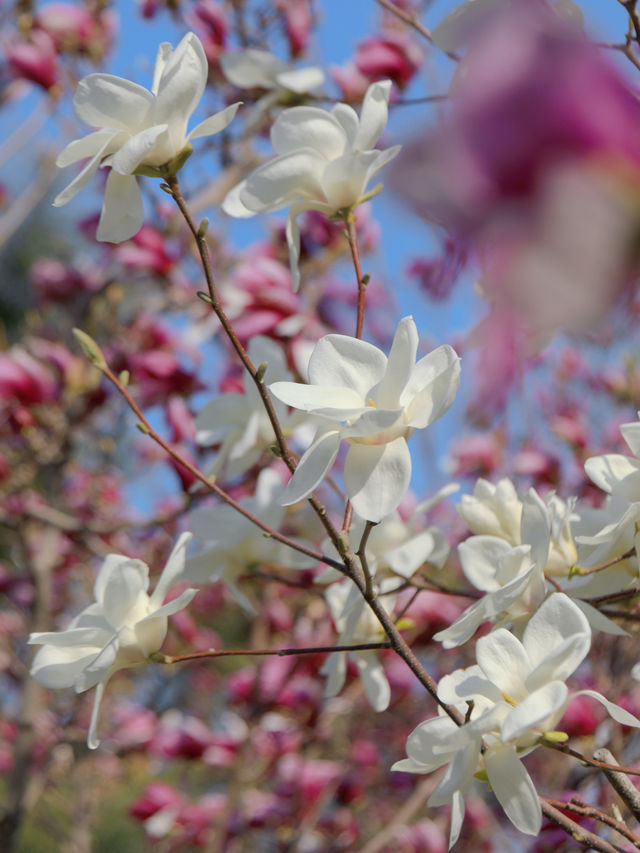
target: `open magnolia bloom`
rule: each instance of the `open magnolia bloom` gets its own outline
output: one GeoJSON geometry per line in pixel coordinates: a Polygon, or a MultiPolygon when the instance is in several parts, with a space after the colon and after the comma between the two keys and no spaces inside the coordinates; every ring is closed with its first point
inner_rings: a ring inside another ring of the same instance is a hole
{"type": "Polygon", "coordinates": [[[528,623],[521,641],[504,628],[479,639],[476,645],[477,664],[442,678],[438,686],[438,697],[468,716],[468,721],[460,727],[445,715],[425,721],[414,730],[407,741],[407,759],[397,762],[392,769],[416,773],[427,773],[449,764],[446,772],[429,800],[431,806],[452,803],[450,846],[457,840],[464,816],[464,796],[475,778],[486,778],[510,821],[522,832],[537,836],[541,825],[541,807],[534,785],[520,759],[539,745],[545,734],[554,732],[570,701],[580,695],[589,696],[602,704],[613,719],[624,725],[640,727],[639,720],[595,691],[582,690],[570,695],[564,681],[575,671],[589,651],[591,634],[587,619],[574,602],[562,593],[555,593],[544,602],[528,623]]]}
{"type": "Polygon", "coordinates": [[[359,118],[348,104],[338,103],[329,111],[313,106],[297,106],[284,110],[271,127],[271,141],[277,156],[257,168],[244,180],[230,191],[223,203],[223,210],[233,217],[248,217],[260,212],[273,211],[289,207],[286,230],[294,290],[299,288],[298,260],[300,251],[300,236],[296,219],[303,211],[316,210],[330,215],[353,207],[363,200],[368,184],[399,152],[400,146],[378,151],[374,148],[384,130],[387,121],[390,80],[372,84],[366,92],[359,118]]]}
{"type": "MultiPolygon", "coordinates": [[[[244,374],[245,385],[243,393],[230,393],[219,395],[206,404],[195,420],[197,443],[203,446],[221,443],[213,466],[206,472],[210,475],[218,475],[225,465],[227,476],[234,477],[240,475],[257,463],[264,452],[276,442],[275,433],[255,385],[244,374]]],[[[283,380],[291,378],[283,351],[273,340],[263,336],[255,336],[249,344],[248,354],[254,364],[267,364],[266,378],[270,381],[283,380]]],[[[272,402],[283,431],[288,435],[308,418],[296,412],[289,414],[286,408],[279,400],[272,402]]]]}
{"type": "Polygon", "coordinates": [[[324,73],[320,67],[311,67],[296,69],[279,59],[270,52],[252,48],[238,51],[223,53],[220,57],[220,64],[227,79],[238,88],[271,90],[274,97],[272,103],[289,94],[305,94],[322,85],[324,81],[324,73]]]}
{"type": "Polygon", "coordinates": [[[313,349],[308,368],[309,384],[277,382],[269,386],[274,396],[291,406],[318,416],[321,425],[312,444],[302,457],[284,493],[285,506],[310,495],[331,468],[343,440],[349,443],[344,470],[345,489],[356,513],[366,520],[378,522],[398,506],[409,486],[411,475],[411,458],[407,442],[414,429],[425,428],[444,414],[452,404],[459,385],[460,359],[450,345],[440,346],[417,362],[418,334],[412,317],[407,317],[399,322],[388,358],[376,346],[358,339],[335,334],[324,336],[313,349]]]}
{"type": "MultiPolygon", "coordinates": [[[[356,586],[347,578],[326,588],[325,597],[339,634],[336,645],[346,645],[382,641],[387,637],[380,623],[363,598],[356,586]]],[[[329,697],[337,695],[344,685],[346,675],[347,655],[355,661],[368,700],[373,709],[379,712],[386,710],[390,701],[390,687],[381,663],[374,650],[363,650],[348,652],[332,652],[321,668],[321,673],[328,677],[324,695],[329,697]]],[[[390,613],[395,605],[395,595],[388,593],[399,585],[393,578],[385,578],[376,588],[386,611],[390,613]]]]}
{"type": "MultiPolygon", "coordinates": [[[[252,568],[267,565],[272,562],[292,568],[302,568],[312,566],[312,560],[274,539],[265,537],[264,531],[228,504],[224,504],[209,508],[204,507],[194,510],[190,515],[190,526],[196,536],[211,546],[187,560],[186,574],[189,579],[198,584],[223,580],[228,586],[235,599],[248,613],[255,615],[255,610],[247,597],[238,586],[237,581],[241,575],[250,573],[252,568]]],[[[276,470],[267,468],[262,470],[258,477],[254,496],[241,499],[239,503],[271,528],[278,531],[284,519],[285,511],[279,501],[283,488],[281,477],[276,470]]]]}
{"type": "Polygon", "coordinates": [[[183,576],[186,549],[191,539],[191,533],[183,533],[179,538],[167,562],[152,594],[148,595],[149,567],[140,560],[114,554],[107,556],[94,584],[95,602],[83,610],[63,632],[31,633],[28,643],[42,646],[33,660],[31,674],[43,686],[54,689],[72,687],[79,693],[97,686],[87,743],[92,750],[98,746],[97,725],[100,706],[108,679],[118,670],[143,663],[162,646],[167,632],[167,617],[188,605],[198,590],[189,588],[167,604],[162,603],[171,586],[183,576]]]}
{"type": "Polygon", "coordinates": [[[576,603],[585,614],[592,628],[612,634],[625,635],[625,631],[585,600],[603,594],[603,584],[614,584],[617,591],[629,582],[628,567],[613,567],[608,576],[597,573],[591,576],[571,575],[579,560],[571,525],[579,520],[574,510],[575,498],[566,502],[551,492],[543,501],[532,488],[521,501],[509,479],[503,479],[495,486],[481,479],[477,484],[473,496],[463,496],[459,513],[474,531],[493,531],[469,537],[457,547],[463,571],[468,580],[486,594],[466,609],[452,626],[434,635],[447,649],[466,643],[485,620],[500,625],[510,624],[520,631],[550,591],[545,577],[552,577],[576,603]]]}
{"type": "Polygon", "coordinates": [[[208,74],[208,64],[201,42],[194,33],[188,33],[174,50],[168,42],[160,43],[155,65],[151,92],[132,82],[109,74],[95,73],[81,79],[74,98],[75,113],[83,122],[98,129],[84,138],[73,141],[58,156],[56,163],[60,168],[90,157],[80,174],[54,199],[54,206],[66,205],[88,182],[99,167],[110,167],[97,234],[97,240],[117,243],[131,238],[143,225],[143,206],[135,175],[146,174],[165,177],[175,173],[189,156],[191,140],[221,132],[235,116],[239,103],[234,104],[205,120],[187,133],[187,124],[204,91],[208,74]]]}

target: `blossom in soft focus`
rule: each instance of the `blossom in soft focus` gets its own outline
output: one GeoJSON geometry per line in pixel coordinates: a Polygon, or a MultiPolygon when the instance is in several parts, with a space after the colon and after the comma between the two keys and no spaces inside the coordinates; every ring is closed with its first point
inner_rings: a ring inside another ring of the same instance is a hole
{"type": "Polygon", "coordinates": [[[382,79],[390,79],[400,89],[404,89],[408,84],[422,63],[423,55],[417,44],[402,31],[398,33],[389,33],[384,36],[371,36],[358,44],[354,59],[355,66],[361,74],[371,82],[382,79]]]}
{"type": "MultiPolygon", "coordinates": [[[[324,595],[339,634],[336,645],[343,646],[352,644],[382,642],[385,638],[384,630],[354,584],[346,579],[328,587],[324,595]]],[[[347,656],[355,661],[369,704],[378,712],[386,710],[390,701],[390,688],[381,663],[374,650],[363,650],[348,652],[332,652],[321,668],[321,673],[327,677],[325,696],[336,696],[343,687],[346,676],[347,656]]],[[[395,596],[389,592],[398,586],[397,580],[387,577],[377,587],[377,593],[382,595],[380,600],[389,614],[394,608],[395,596]]]]}
{"type": "MultiPolygon", "coordinates": [[[[264,536],[263,530],[231,506],[224,504],[209,508],[201,506],[190,513],[190,526],[196,537],[210,546],[203,551],[189,558],[186,568],[187,577],[200,584],[222,580],[226,583],[236,601],[249,613],[253,615],[255,611],[249,599],[239,587],[237,581],[242,574],[251,574],[251,569],[271,563],[292,567],[309,567],[311,560],[275,540],[264,536]]],[[[265,468],[258,475],[254,497],[241,498],[240,505],[274,530],[278,530],[284,519],[285,512],[279,501],[283,486],[280,475],[275,469],[265,468]]]]}
{"type": "Polygon", "coordinates": [[[299,288],[298,260],[300,252],[300,235],[296,219],[303,211],[316,210],[331,215],[356,205],[362,200],[369,182],[399,153],[400,145],[381,151],[374,148],[384,130],[387,119],[390,81],[383,81],[370,86],[365,96],[360,116],[347,104],[336,104],[330,112],[311,106],[299,106],[284,110],[271,127],[271,142],[278,156],[260,166],[228,193],[222,207],[230,216],[247,217],[259,213],[289,207],[286,231],[294,288],[299,288]]]}
{"type": "Polygon", "coordinates": [[[252,48],[248,48],[240,51],[224,53],[220,58],[221,67],[227,79],[234,85],[243,89],[265,89],[278,92],[280,97],[285,93],[305,94],[321,86],[324,81],[324,74],[320,67],[308,67],[297,69],[279,59],[269,52],[252,48]]]}
{"type": "Polygon", "coordinates": [[[16,77],[30,81],[40,86],[48,92],[54,92],[58,83],[59,69],[58,55],[54,41],[49,34],[41,30],[32,30],[26,39],[18,39],[9,43],[6,54],[9,67],[16,77]]]}
{"type": "Polygon", "coordinates": [[[38,8],[34,18],[35,25],[53,38],[57,51],[72,53],[82,53],[95,60],[102,57],[109,50],[117,25],[117,18],[110,9],[97,9],[92,13],[88,8],[74,3],[52,2],[38,8]]]}
{"type": "Polygon", "coordinates": [[[541,3],[465,4],[483,12],[465,34],[469,45],[453,83],[451,106],[446,120],[408,145],[393,174],[398,191],[428,219],[446,227],[453,238],[465,240],[480,262],[485,298],[514,312],[529,331],[528,351],[539,349],[560,325],[581,331],[591,328],[623,293],[638,257],[635,238],[640,227],[635,199],[640,178],[640,150],[634,141],[640,135],[640,107],[631,86],[598,48],[588,42],[582,32],[549,4],[541,3]]]}
{"type": "Polygon", "coordinates": [[[118,243],[131,238],[143,225],[143,206],[135,174],[166,176],[175,173],[189,154],[191,140],[221,132],[234,117],[239,104],[234,104],[205,120],[187,133],[187,124],[205,89],[208,67],[202,44],[194,33],[188,33],[174,50],[166,41],[159,46],[155,65],[151,92],[125,79],[102,73],[91,74],[81,80],[74,98],[74,108],[79,119],[98,129],[84,138],[71,142],[58,157],[56,163],[60,168],[90,157],[88,162],[74,179],[54,200],[54,206],[66,205],[88,182],[99,167],[110,167],[97,234],[97,240],[118,243]]]}
{"type": "Polygon", "coordinates": [[[503,627],[479,639],[476,645],[476,664],[443,677],[438,686],[438,697],[468,716],[467,720],[460,728],[444,713],[419,725],[407,740],[407,759],[397,762],[392,769],[416,773],[427,773],[448,764],[448,769],[428,801],[431,806],[452,803],[450,846],[456,843],[464,817],[464,797],[477,773],[482,771],[510,821],[523,833],[538,835],[542,817],[538,794],[520,759],[538,746],[545,733],[554,732],[570,701],[577,696],[587,696],[600,702],[613,719],[625,725],[640,727],[640,721],[595,691],[582,690],[570,695],[564,682],[575,671],[590,650],[591,632],[586,618],[576,604],[562,593],[556,593],[544,602],[528,623],[521,641],[503,627]],[[481,751],[482,741],[487,749],[481,751]]]}
{"type": "Polygon", "coordinates": [[[351,445],[345,459],[344,474],[345,487],[354,509],[363,519],[378,522],[397,507],[408,489],[411,476],[411,458],[407,443],[414,429],[425,428],[444,414],[452,404],[459,385],[460,360],[451,346],[442,345],[416,362],[419,335],[412,317],[406,317],[398,324],[389,357],[370,343],[343,335],[327,335],[317,343],[308,365],[309,385],[279,381],[270,386],[272,393],[283,402],[319,417],[321,424],[313,442],[301,459],[284,495],[285,504],[290,504],[309,496],[332,467],[343,439],[351,445]]]}
{"type": "Polygon", "coordinates": [[[31,633],[28,643],[42,646],[32,661],[31,674],[43,686],[54,689],[73,687],[79,693],[97,687],[87,744],[93,750],[100,744],[97,734],[98,715],[105,688],[109,679],[117,670],[143,663],[162,646],[167,630],[167,617],[186,607],[198,590],[190,588],[168,603],[163,605],[164,598],[174,583],[183,576],[186,550],[191,538],[191,533],[184,533],[179,538],[167,562],[152,594],[148,594],[149,580],[149,567],[140,560],[112,553],[105,560],[94,584],[95,602],[84,609],[70,624],[66,630],[55,632],[31,633]]]}

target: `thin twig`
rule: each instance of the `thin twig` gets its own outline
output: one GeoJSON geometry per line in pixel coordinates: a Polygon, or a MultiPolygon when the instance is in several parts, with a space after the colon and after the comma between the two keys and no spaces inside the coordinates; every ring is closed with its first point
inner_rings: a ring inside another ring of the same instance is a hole
{"type": "Polygon", "coordinates": [[[640,776],[640,770],[635,769],[615,764],[610,764],[587,756],[571,748],[565,744],[558,744],[543,739],[540,743],[546,747],[571,756],[585,764],[599,769],[613,771],[617,773],[636,776],[640,776]]]}
{"type": "Polygon", "coordinates": [[[280,657],[326,653],[387,649],[391,648],[391,642],[380,642],[376,643],[359,643],[339,646],[331,645],[312,647],[273,649],[229,649],[219,650],[211,649],[206,651],[190,653],[184,655],[170,656],[157,653],[149,659],[156,663],[171,664],[206,658],[218,658],[234,656],[276,656],[280,657]]]}
{"type": "Polygon", "coordinates": [[[372,575],[366,557],[366,546],[371,532],[377,523],[367,520],[356,554],[360,560],[365,580],[365,592],[370,596],[374,594],[372,575]]]}
{"type": "Polygon", "coordinates": [[[583,568],[579,566],[574,566],[570,571],[570,577],[575,576],[585,576],[599,572],[606,569],[635,555],[637,549],[633,546],[623,554],[615,557],[589,568],[583,568]]]}
{"type": "MultiPolygon", "coordinates": [[[[390,0],[376,0],[380,5],[420,33],[430,44],[434,44],[431,31],[423,24],[415,13],[408,12],[397,6],[390,0]]],[[[459,61],[460,57],[455,53],[451,51],[443,51],[448,57],[455,61],[459,61]]]]}
{"type": "MultiPolygon", "coordinates": [[[[640,793],[633,783],[629,780],[624,772],[617,771],[603,768],[603,772],[610,784],[618,794],[637,820],[640,820],[640,793]]],[[[611,766],[618,766],[618,762],[610,751],[605,748],[600,748],[593,753],[595,759],[611,766]]],[[[637,846],[640,846],[637,841],[633,841],[637,846]]]]}
{"type": "MultiPolygon", "coordinates": [[[[587,816],[599,821],[615,830],[632,842],[638,848],[638,840],[628,828],[622,823],[618,821],[596,808],[580,801],[576,802],[577,798],[573,798],[569,803],[548,798],[545,798],[546,803],[554,809],[562,809],[573,812],[582,816],[587,816]]],[[[593,849],[601,849],[597,847],[593,848],[587,839],[576,838],[572,831],[570,834],[578,841],[580,841],[593,849]]],[[[561,825],[564,830],[566,828],[561,825]]]]}

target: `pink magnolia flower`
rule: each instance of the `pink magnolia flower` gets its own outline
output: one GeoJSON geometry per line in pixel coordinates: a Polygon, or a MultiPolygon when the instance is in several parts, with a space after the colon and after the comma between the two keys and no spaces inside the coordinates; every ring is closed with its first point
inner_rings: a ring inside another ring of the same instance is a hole
{"type": "Polygon", "coordinates": [[[313,22],[310,0],[280,0],[278,6],[282,18],[292,57],[297,57],[307,49],[311,37],[313,22]]]}
{"type": "Polygon", "coordinates": [[[7,48],[7,58],[9,66],[14,76],[34,83],[51,93],[58,83],[59,73],[59,66],[58,55],[53,38],[47,33],[41,30],[32,30],[26,39],[20,39],[10,42],[7,48]]]}
{"type": "Polygon", "coordinates": [[[385,36],[373,36],[366,39],[357,46],[354,61],[355,67],[370,82],[382,79],[390,79],[400,90],[406,87],[422,63],[423,58],[421,50],[413,40],[404,34],[391,33],[385,36]]]}
{"type": "Polygon", "coordinates": [[[110,48],[117,24],[116,16],[107,10],[93,14],[84,6],[73,3],[55,2],[43,6],[37,10],[34,21],[35,25],[51,37],[58,51],[87,54],[94,59],[103,56],[110,48]]]}
{"type": "Polygon", "coordinates": [[[91,292],[97,290],[102,284],[102,275],[94,268],[83,269],[51,257],[40,257],[32,265],[29,271],[29,278],[41,298],[61,302],[68,300],[83,292],[91,292]]]}

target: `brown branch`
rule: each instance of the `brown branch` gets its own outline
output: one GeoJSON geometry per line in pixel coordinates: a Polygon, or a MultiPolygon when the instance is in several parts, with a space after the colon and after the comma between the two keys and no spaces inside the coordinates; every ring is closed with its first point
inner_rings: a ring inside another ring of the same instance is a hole
{"type": "MultiPolygon", "coordinates": [[[[423,24],[415,13],[408,12],[395,5],[391,0],[376,0],[382,7],[396,16],[423,36],[430,44],[434,44],[431,31],[423,24]]],[[[460,58],[455,52],[443,51],[448,57],[455,61],[459,61],[460,58]]]]}
{"type": "Polygon", "coordinates": [[[576,814],[594,819],[610,827],[625,837],[638,848],[640,842],[624,823],[613,818],[595,807],[585,803],[575,796],[570,802],[565,802],[549,798],[545,798],[547,803],[555,808],[570,811],[576,814]]]}
{"type": "Polygon", "coordinates": [[[542,739],[540,742],[543,746],[571,756],[577,759],[586,765],[594,767],[599,769],[613,771],[619,774],[624,774],[636,776],[640,776],[640,770],[638,770],[616,764],[611,764],[587,756],[571,748],[565,744],[558,744],[542,739]]]}
{"type": "Polygon", "coordinates": [[[637,9],[637,0],[619,0],[620,3],[627,12],[636,42],[640,43],[640,16],[637,9]]]}
{"type": "Polygon", "coordinates": [[[635,546],[633,546],[623,554],[615,557],[589,568],[584,568],[577,566],[571,568],[569,577],[578,576],[585,576],[599,572],[627,559],[635,555],[636,551],[635,546]]]}
{"type": "MultiPolygon", "coordinates": [[[[637,820],[640,820],[640,792],[627,777],[625,773],[613,770],[603,768],[603,772],[610,784],[618,794],[637,820]]],[[[610,751],[605,748],[600,748],[593,753],[595,759],[611,766],[618,766],[618,762],[610,751]]],[[[636,846],[640,846],[636,839],[634,842],[636,846]]]]}
{"type": "Polygon", "coordinates": [[[540,796],[540,801],[543,814],[551,821],[558,826],[576,841],[581,844],[590,849],[594,849],[600,853],[620,853],[620,850],[605,840],[584,828],[559,811],[552,802],[540,796]]]}
{"type": "Polygon", "coordinates": [[[150,660],[155,663],[170,664],[208,658],[218,658],[234,656],[278,656],[283,657],[288,656],[340,652],[387,649],[391,648],[391,642],[379,642],[377,643],[358,643],[340,646],[330,645],[315,647],[288,648],[282,649],[238,649],[210,650],[185,654],[186,655],[169,656],[158,653],[151,656],[150,660]]]}

